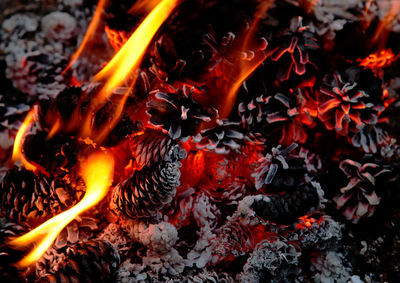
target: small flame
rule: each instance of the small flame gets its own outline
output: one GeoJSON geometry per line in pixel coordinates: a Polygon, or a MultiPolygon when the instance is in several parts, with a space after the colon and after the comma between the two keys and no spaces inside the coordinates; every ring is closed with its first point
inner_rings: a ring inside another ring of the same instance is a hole
{"type": "Polygon", "coordinates": [[[38,260],[46,251],[51,245],[61,231],[65,227],[77,216],[84,211],[95,205],[105,197],[112,182],[114,166],[114,159],[110,156],[103,153],[93,153],[81,167],[81,173],[86,185],[86,192],[83,198],[78,204],[66,211],[52,218],[28,233],[11,241],[10,244],[16,247],[24,247],[30,244],[37,243],[39,244],[27,256],[17,263],[17,266],[22,268],[28,266],[38,260]]]}
{"type": "Polygon", "coordinates": [[[27,161],[22,152],[23,152],[22,145],[23,147],[23,138],[34,120],[34,110],[32,109],[28,114],[25,119],[18,131],[15,139],[13,147],[12,160],[15,163],[19,161],[21,162],[24,167],[28,170],[34,171],[38,168],[36,166],[27,161]]]}
{"type": "Polygon", "coordinates": [[[63,70],[63,74],[71,68],[71,67],[79,57],[86,48],[89,47],[90,40],[95,34],[96,30],[98,27],[101,17],[102,12],[105,6],[107,0],[99,0],[99,1],[97,5],[96,10],[91,21],[84,37],[80,46],[73,56],[72,56],[70,61],[68,65],[64,71],[63,70]]]}

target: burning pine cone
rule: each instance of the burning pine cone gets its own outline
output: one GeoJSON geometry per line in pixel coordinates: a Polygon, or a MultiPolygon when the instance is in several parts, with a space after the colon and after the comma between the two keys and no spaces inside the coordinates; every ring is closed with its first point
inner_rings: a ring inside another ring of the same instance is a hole
{"type": "Polygon", "coordinates": [[[165,130],[166,130],[172,139],[184,139],[196,134],[203,122],[210,122],[212,118],[215,114],[214,111],[204,109],[201,105],[192,98],[192,93],[186,94],[184,90],[182,93],[170,93],[166,94],[161,92],[156,93],[154,99],[147,103],[148,110],[147,112],[150,116],[150,122],[156,126],[160,126],[165,130]]]}
{"type": "Polygon", "coordinates": [[[79,243],[59,249],[50,249],[36,264],[37,282],[112,282],[116,270],[120,263],[120,258],[118,253],[112,245],[104,241],[91,240],[84,243],[79,243]]]}
{"type": "Polygon", "coordinates": [[[39,173],[37,175],[32,172],[25,169],[13,168],[7,172],[1,184],[1,193],[0,204],[1,212],[11,221],[15,221],[18,223],[27,223],[31,225],[36,225],[61,212],[78,202],[83,195],[83,188],[73,189],[67,185],[60,179],[53,179],[45,176],[39,173]]]}
{"type": "Polygon", "coordinates": [[[279,143],[288,145],[294,142],[305,143],[307,136],[305,125],[312,125],[314,113],[305,106],[306,99],[302,96],[302,92],[299,88],[297,95],[290,93],[286,94],[278,93],[273,96],[266,96],[262,95],[251,100],[246,106],[244,102],[240,102],[238,110],[243,123],[248,126],[251,132],[258,132],[270,140],[277,143],[279,137],[279,143]]]}
{"type": "Polygon", "coordinates": [[[377,184],[377,178],[385,176],[385,173],[391,172],[390,170],[383,168],[377,164],[371,163],[366,163],[362,164],[352,160],[346,159],[341,162],[339,166],[347,178],[348,184],[340,189],[340,194],[333,199],[336,203],[337,209],[341,210],[347,220],[352,220],[353,223],[357,223],[362,217],[369,217],[373,215],[376,208],[380,204],[380,199],[375,190],[384,184],[377,184]]]}
{"type": "Polygon", "coordinates": [[[283,32],[275,38],[273,38],[268,48],[271,60],[277,64],[278,68],[276,78],[280,81],[287,81],[292,73],[300,76],[305,75],[308,67],[312,67],[314,70],[318,69],[317,63],[318,65],[319,49],[321,48],[316,35],[310,31],[309,27],[302,25],[302,17],[292,19],[291,24],[289,29],[283,32]]]}
{"type": "Polygon", "coordinates": [[[243,129],[240,125],[240,123],[232,122],[225,120],[221,120],[217,119],[217,126],[207,129],[202,130],[199,134],[192,138],[196,142],[199,149],[203,149],[211,151],[214,151],[219,154],[224,154],[228,153],[232,151],[238,151],[241,143],[245,137],[243,133],[242,134],[243,129]]]}
{"type": "Polygon", "coordinates": [[[338,72],[332,75],[325,76],[322,85],[317,93],[318,113],[320,119],[324,122],[327,129],[330,130],[335,129],[338,134],[346,135],[350,132],[357,132],[366,125],[372,125],[377,123],[377,118],[380,111],[384,110],[382,99],[382,90],[380,80],[373,75],[372,71],[355,67],[351,67],[340,73],[338,72]]]}

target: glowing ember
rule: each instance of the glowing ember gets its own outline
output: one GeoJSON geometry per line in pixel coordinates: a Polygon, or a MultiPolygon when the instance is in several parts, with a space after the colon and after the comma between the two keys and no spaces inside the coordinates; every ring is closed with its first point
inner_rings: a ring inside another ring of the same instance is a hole
{"type": "Polygon", "coordinates": [[[361,66],[374,70],[380,68],[384,68],[390,66],[394,61],[398,59],[398,56],[395,56],[390,48],[386,50],[381,50],[380,52],[376,52],[363,59],[359,59],[357,60],[361,66]]]}
{"type": "Polygon", "coordinates": [[[86,48],[89,47],[89,43],[92,38],[95,34],[95,32],[99,24],[101,17],[102,12],[106,2],[106,0],[99,0],[96,10],[90,23],[86,33],[81,44],[79,48],[76,52],[71,58],[70,62],[66,68],[63,73],[65,73],[75,62],[86,48]]]}
{"type": "Polygon", "coordinates": [[[28,114],[25,119],[20,128],[19,129],[14,142],[13,148],[12,161],[15,163],[19,161],[21,162],[24,167],[28,170],[34,171],[38,168],[36,166],[27,161],[22,152],[22,150],[23,138],[31,125],[34,119],[34,110],[32,109],[28,114]]]}
{"type": "Polygon", "coordinates": [[[105,197],[112,182],[114,165],[114,159],[110,156],[103,153],[95,153],[89,157],[87,161],[82,166],[81,173],[86,185],[86,192],[82,200],[77,205],[47,221],[35,229],[28,233],[11,241],[11,245],[18,247],[23,247],[36,242],[38,244],[33,251],[28,254],[24,259],[16,264],[20,267],[26,267],[38,260],[50,246],[64,227],[65,227],[77,216],[84,211],[95,205],[105,197]]]}

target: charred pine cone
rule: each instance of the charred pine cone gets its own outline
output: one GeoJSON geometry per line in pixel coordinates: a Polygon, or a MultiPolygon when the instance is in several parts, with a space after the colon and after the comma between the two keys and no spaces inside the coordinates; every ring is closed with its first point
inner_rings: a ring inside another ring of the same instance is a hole
{"type": "Polygon", "coordinates": [[[149,167],[144,167],[142,170],[133,172],[133,176],[121,183],[114,189],[111,206],[117,212],[133,219],[153,217],[164,205],[170,202],[175,195],[176,189],[180,184],[180,170],[181,164],[178,160],[174,162],[163,160],[157,166],[149,167]]]}
{"type": "Polygon", "coordinates": [[[266,221],[270,221],[277,224],[282,224],[286,225],[291,224],[311,210],[317,208],[320,204],[320,191],[319,184],[311,183],[303,183],[295,191],[286,193],[282,195],[277,194],[273,195],[261,195],[255,196],[252,208],[256,213],[260,217],[266,221]]]}
{"type": "Polygon", "coordinates": [[[301,277],[299,277],[301,270],[299,266],[299,258],[301,254],[298,247],[293,244],[288,242],[283,239],[272,239],[272,241],[264,240],[257,245],[245,264],[243,272],[239,276],[239,282],[277,282],[302,282],[301,277]]]}
{"type": "Polygon", "coordinates": [[[192,98],[192,93],[187,94],[185,93],[167,93],[157,92],[154,99],[147,103],[148,108],[147,113],[151,116],[150,121],[153,125],[158,126],[166,130],[172,139],[184,139],[196,134],[203,122],[210,122],[212,118],[215,114],[214,111],[204,109],[199,103],[192,98]]]}
{"type": "Polygon", "coordinates": [[[271,154],[268,154],[259,161],[260,164],[253,175],[255,178],[255,185],[257,190],[264,188],[268,192],[272,192],[293,191],[304,179],[307,170],[305,160],[306,159],[297,155],[292,151],[297,148],[297,144],[293,144],[288,147],[283,149],[282,150],[280,144],[277,148],[272,148],[271,154]]]}
{"type": "Polygon", "coordinates": [[[226,154],[232,151],[238,151],[244,138],[243,129],[240,125],[240,123],[233,122],[226,120],[219,120],[218,118],[216,127],[207,129],[201,130],[201,132],[193,138],[196,143],[198,148],[207,150],[214,151],[219,154],[226,154]]]}
{"type": "Polygon", "coordinates": [[[348,184],[340,189],[340,193],[333,198],[339,210],[340,210],[347,220],[351,220],[353,223],[357,223],[361,218],[369,217],[373,215],[376,208],[380,203],[380,198],[375,191],[381,187],[387,187],[388,183],[377,182],[387,177],[389,182],[388,174],[392,170],[373,163],[359,163],[350,159],[346,159],[340,163],[339,167],[345,175],[348,182],[348,184]]]}
{"type": "Polygon", "coordinates": [[[60,249],[50,249],[36,264],[37,282],[111,282],[120,263],[120,258],[118,253],[112,245],[104,241],[91,240],[86,242],[64,247],[60,249]]]}
{"type": "Polygon", "coordinates": [[[268,48],[270,59],[277,64],[278,67],[276,77],[280,81],[287,81],[292,73],[300,76],[305,75],[308,68],[312,67],[312,70],[317,70],[319,61],[319,50],[321,47],[315,34],[307,26],[303,26],[301,17],[292,19],[290,28],[283,32],[275,38],[272,38],[271,42],[268,48]]]}
{"type": "Polygon", "coordinates": [[[143,134],[135,136],[130,139],[129,145],[136,162],[142,167],[144,166],[149,167],[162,161],[162,160],[169,159],[172,161],[176,161],[183,158],[183,156],[178,156],[183,153],[178,144],[175,140],[171,139],[168,135],[160,131],[151,129],[146,129],[143,134]]]}
{"type": "Polygon", "coordinates": [[[326,128],[329,130],[335,129],[338,134],[346,135],[350,132],[359,132],[361,128],[367,125],[373,125],[377,123],[380,111],[384,110],[382,95],[381,81],[373,75],[372,71],[358,67],[349,67],[343,72],[337,72],[332,75],[326,75],[317,94],[318,114],[321,121],[325,123],[326,128]]]}
{"type": "Polygon", "coordinates": [[[42,174],[38,173],[37,175],[32,172],[25,169],[13,168],[7,172],[1,184],[1,189],[2,193],[0,199],[0,206],[1,210],[10,221],[15,221],[19,223],[27,223],[31,225],[36,225],[41,223],[53,216],[60,213],[79,201],[83,194],[83,187],[72,188],[62,180],[58,179],[53,179],[42,174]]]}
{"type": "Polygon", "coordinates": [[[386,143],[389,137],[388,133],[378,125],[374,124],[371,125],[367,124],[359,128],[358,132],[349,133],[348,138],[354,147],[361,148],[366,153],[376,153],[379,148],[386,145],[386,143]]]}

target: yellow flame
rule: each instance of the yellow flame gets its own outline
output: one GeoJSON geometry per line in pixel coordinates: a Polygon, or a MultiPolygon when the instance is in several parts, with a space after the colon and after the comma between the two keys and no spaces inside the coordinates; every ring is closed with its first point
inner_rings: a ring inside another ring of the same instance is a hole
{"type": "Polygon", "coordinates": [[[163,0],[154,8],[120,50],[102,70],[95,76],[95,80],[99,81],[109,77],[99,95],[103,99],[109,96],[115,88],[121,84],[121,83],[131,71],[133,69],[138,67],[145,52],[153,37],[159,28],[176,6],[178,0],[163,0]]]}
{"type": "MultiPolygon", "coordinates": [[[[95,81],[105,80],[104,86],[93,101],[89,109],[93,113],[99,109],[112,94],[114,89],[122,84],[122,83],[128,76],[132,70],[136,70],[139,66],[149,44],[161,25],[166,20],[178,3],[178,0],[162,0],[149,14],[143,21],[118,52],[111,60],[95,77],[95,81]]],[[[130,87],[125,93],[123,98],[119,100],[118,105],[114,114],[112,125],[106,127],[99,133],[93,133],[91,129],[92,116],[88,114],[82,126],[81,136],[88,136],[99,143],[105,138],[119,119],[126,101],[128,95],[131,89],[135,85],[137,75],[135,73],[130,83],[130,87]]]]}
{"type": "Polygon", "coordinates": [[[38,168],[36,166],[27,161],[22,152],[23,140],[23,138],[31,125],[33,123],[34,117],[34,110],[32,109],[28,114],[25,119],[18,131],[15,139],[13,147],[12,160],[15,163],[19,161],[21,162],[24,167],[28,170],[34,171],[38,168]]]}
{"type": "Polygon", "coordinates": [[[66,226],[77,216],[84,211],[100,202],[106,195],[111,184],[113,176],[114,164],[114,159],[110,156],[103,153],[93,153],[81,167],[81,173],[86,185],[86,192],[83,198],[78,204],[66,211],[52,218],[28,233],[11,241],[10,244],[16,247],[23,247],[35,243],[39,244],[25,257],[17,263],[17,267],[26,267],[38,260],[51,245],[61,231],[66,226]]]}
{"type": "Polygon", "coordinates": [[[70,62],[66,68],[63,72],[64,73],[72,66],[82,53],[85,49],[85,48],[89,46],[89,41],[95,34],[100,21],[102,12],[106,2],[106,0],[99,0],[97,7],[84,37],[79,48],[78,49],[71,58],[70,62]]]}

